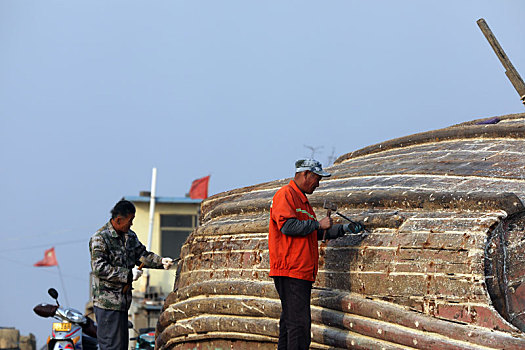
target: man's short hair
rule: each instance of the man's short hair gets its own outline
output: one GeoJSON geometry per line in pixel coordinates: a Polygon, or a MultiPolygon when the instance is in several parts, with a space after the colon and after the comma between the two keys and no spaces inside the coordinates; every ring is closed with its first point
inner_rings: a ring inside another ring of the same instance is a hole
{"type": "Polygon", "coordinates": [[[114,219],[119,216],[123,217],[127,217],[131,214],[135,214],[136,210],[136,209],[133,203],[129,201],[125,200],[120,200],[113,208],[111,211],[111,218],[114,219]]]}

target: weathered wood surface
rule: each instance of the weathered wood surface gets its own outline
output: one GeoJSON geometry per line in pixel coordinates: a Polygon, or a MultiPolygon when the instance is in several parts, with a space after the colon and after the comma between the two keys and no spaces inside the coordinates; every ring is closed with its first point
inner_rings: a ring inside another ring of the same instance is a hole
{"type": "Polygon", "coordinates": [[[525,84],[518,72],[513,65],[486,22],[482,17],[477,22],[478,25],[505,69],[505,73],[518,93],[522,102],[525,104],[525,84]]]}
{"type": "MultiPolygon", "coordinates": [[[[329,170],[333,173],[309,198],[318,217],[324,216],[323,201],[327,199],[337,204],[343,214],[365,223],[371,234],[357,247],[351,246],[344,237],[320,245],[320,268],[312,299],[312,348],[395,349],[525,349],[525,339],[519,325],[524,321],[525,275],[525,259],[500,260],[502,246],[514,256],[524,252],[519,230],[508,231],[496,243],[494,231],[524,211],[525,189],[525,114],[502,117],[500,124],[480,126],[470,123],[390,141],[342,156],[329,170]]],[[[280,304],[269,273],[267,236],[270,204],[273,194],[289,179],[283,179],[216,195],[203,202],[201,224],[190,236],[182,249],[174,290],[167,299],[158,326],[157,349],[186,349],[192,345],[244,348],[274,348],[277,340],[280,304]]]]}

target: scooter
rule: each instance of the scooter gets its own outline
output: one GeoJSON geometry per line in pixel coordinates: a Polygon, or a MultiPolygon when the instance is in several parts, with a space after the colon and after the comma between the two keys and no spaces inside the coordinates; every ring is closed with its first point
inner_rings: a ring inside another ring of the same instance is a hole
{"type": "Polygon", "coordinates": [[[130,340],[136,340],[135,350],[153,350],[155,346],[155,328],[142,328],[137,332],[139,336],[131,338],[130,340]]]}
{"type": "Polygon", "coordinates": [[[84,315],[79,311],[72,308],[61,307],[58,301],[58,293],[54,288],[50,288],[47,293],[56,301],[56,305],[46,304],[40,304],[34,307],[34,312],[38,315],[45,318],[52,317],[62,322],[53,322],[51,337],[48,337],[47,344],[47,350],[53,350],[71,349],[76,350],[90,350],[98,348],[96,337],[97,330],[94,321],[90,318],[84,315]]]}

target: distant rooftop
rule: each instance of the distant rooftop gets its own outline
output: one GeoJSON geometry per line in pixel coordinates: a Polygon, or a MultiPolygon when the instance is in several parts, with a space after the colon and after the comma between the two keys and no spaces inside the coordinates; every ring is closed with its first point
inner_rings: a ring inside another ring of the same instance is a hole
{"type": "MultiPolygon", "coordinates": [[[[192,199],[188,197],[160,197],[156,196],[155,198],[155,202],[158,203],[201,203],[203,199],[192,199]]],[[[148,202],[150,201],[150,197],[148,196],[125,196],[123,199],[133,202],[148,202]]]]}

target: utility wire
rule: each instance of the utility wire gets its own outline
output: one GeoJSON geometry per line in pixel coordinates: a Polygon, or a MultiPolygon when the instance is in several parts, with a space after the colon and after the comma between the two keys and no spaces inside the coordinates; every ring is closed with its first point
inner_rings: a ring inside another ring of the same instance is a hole
{"type": "Polygon", "coordinates": [[[43,248],[47,248],[50,246],[56,246],[72,244],[83,242],[87,244],[88,240],[86,239],[81,239],[83,240],[78,240],[62,242],[58,243],[50,243],[39,245],[32,246],[28,247],[24,247],[12,249],[8,249],[0,250],[0,253],[17,251],[24,250],[38,249],[43,248]]]}
{"type": "MultiPolygon", "coordinates": [[[[0,255],[0,260],[3,260],[18,264],[27,268],[36,268],[32,265],[30,265],[24,262],[23,262],[5,257],[0,255]]],[[[87,283],[89,282],[85,279],[80,278],[74,275],[63,274],[63,276],[68,278],[73,279],[87,283]]],[[[43,272],[56,275],[57,271],[49,270],[44,267],[38,267],[39,270],[43,272]]]]}
{"type": "Polygon", "coordinates": [[[50,236],[61,236],[65,234],[68,234],[72,232],[73,232],[77,231],[73,229],[63,229],[59,230],[50,232],[40,232],[28,234],[23,234],[19,232],[15,234],[5,232],[0,234],[0,237],[5,236],[5,240],[9,242],[12,241],[18,241],[23,240],[25,241],[30,240],[34,238],[50,236]]]}

